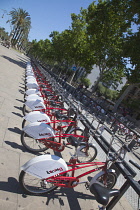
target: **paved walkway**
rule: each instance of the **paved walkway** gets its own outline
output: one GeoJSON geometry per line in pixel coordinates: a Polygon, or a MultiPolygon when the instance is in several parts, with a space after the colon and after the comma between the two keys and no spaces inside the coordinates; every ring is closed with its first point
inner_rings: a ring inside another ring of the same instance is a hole
{"type": "MultiPolygon", "coordinates": [[[[28,58],[25,56],[11,49],[8,49],[0,45],[0,128],[0,132],[1,136],[0,141],[0,210],[36,210],[44,210],[48,209],[55,210],[94,210],[98,209],[98,205],[93,196],[90,192],[85,189],[84,185],[80,185],[73,189],[59,189],[51,193],[46,196],[40,196],[40,197],[24,195],[19,186],[18,178],[20,171],[20,167],[26,162],[34,156],[26,152],[21,144],[20,140],[22,117],[23,96],[24,90],[24,84],[23,77],[26,65],[28,58]]],[[[125,198],[122,198],[120,202],[115,206],[114,210],[132,210],[131,206],[130,206],[125,198]]],[[[61,153],[67,162],[69,158],[69,153],[70,149],[67,149],[61,153]]],[[[52,150],[48,151],[53,154],[52,150]]]]}

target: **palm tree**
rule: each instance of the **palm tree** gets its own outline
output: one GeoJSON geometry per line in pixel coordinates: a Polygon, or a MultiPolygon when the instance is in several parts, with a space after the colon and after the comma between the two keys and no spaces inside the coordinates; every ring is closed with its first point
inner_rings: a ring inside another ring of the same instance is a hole
{"type": "Polygon", "coordinates": [[[11,11],[10,11],[9,15],[11,16],[11,20],[10,21],[13,26],[13,30],[11,32],[11,45],[15,47],[18,45],[16,44],[23,43],[22,39],[25,39],[25,36],[28,40],[28,36],[31,26],[31,19],[29,13],[24,10],[20,8],[16,9],[15,8],[11,11]]]}

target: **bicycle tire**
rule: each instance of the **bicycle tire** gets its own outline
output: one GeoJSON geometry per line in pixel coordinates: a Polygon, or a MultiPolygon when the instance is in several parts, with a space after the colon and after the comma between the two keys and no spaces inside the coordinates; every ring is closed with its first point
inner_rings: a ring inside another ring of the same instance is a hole
{"type": "MultiPolygon", "coordinates": [[[[85,132],[83,132],[85,131],[79,128],[76,128],[72,130],[68,133],[74,135],[76,135],[74,134],[81,136],[86,136],[85,132]]],[[[80,137],[76,137],[79,142],[80,142],[85,138],[80,137]]],[[[68,143],[69,141],[69,136],[67,139],[68,143]]]]}
{"type": "Polygon", "coordinates": [[[93,145],[88,145],[88,149],[87,150],[85,145],[85,148],[83,148],[79,151],[85,154],[86,152],[86,157],[77,157],[77,161],[78,163],[91,162],[96,158],[97,154],[97,148],[93,145]]]}
{"type": "Polygon", "coordinates": [[[117,179],[117,175],[115,173],[111,172],[108,172],[104,174],[97,178],[97,181],[101,183],[106,187],[109,189],[112,189],[116,183],[117,179]]]}
{"type": "Polygon", "coordinates": [[[27,89],[26,83],[25,86],[25,93],[27,89]]]}
{"type": "Polygon", "coordinates": [[[29,136],[23,131],[22,130],[21,137],[21,141],[22,145],[26,148],[27,151],[34,153],[42,152],[48,149],[44,144],[33,138],[29,136]]]}
{"type": "Polygon", "coordinates": [[[25,127],[27,122],[25,118],[22,123],[22,129],[25,127]]]}
{"type": "Polygon", "coordinates": [[[24,94],[24,102],[26,97],[27,96],[25,92],[24,94]]]}
{"type": "Polygon", "coordinates": [[[28,110],[26,105],[24,103],[22,110],[22,112],[24,116],[30,112],[32,111],[30,110],[28,110]]]}
{"type": "Polygon", "coordinates": [[[20,173],[19,178],[19,182],[22,189],[26,194],[35,195],[41,195],[46,194],[52,191],[53,191],[59,187],[53,185],[53,184],[47,182],[47,186],[48,184],[52,185],[52,186],[48,188],[47,189],[45,185],[46,183],[43,182],[43,180],[29,174],[22,170],[20,173]],[[42,187],[41,185],[42,183],[42,187]]]}

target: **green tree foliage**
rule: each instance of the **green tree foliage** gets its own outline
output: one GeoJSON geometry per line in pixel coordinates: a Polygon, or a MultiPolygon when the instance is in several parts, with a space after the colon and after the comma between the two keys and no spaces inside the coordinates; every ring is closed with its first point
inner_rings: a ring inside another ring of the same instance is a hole
{"type": "MultiPolygon", "coordinates": [[[[39,42],[32,42],[32,46],[30,52],[30,53],[34,54],[35,57],[41,60],[42,60],[42,56],[46,55],[46,59],[50,55],[55,64],[59,65],[61,68],[65,66],[66,66],[68,70],[74,63],[76,67],[81,66],[85,68],[88,73],[92,69],[93,59],[93,50],[90,51],[90,46],[89,48],[90,43],[88,41],[88,37],[86,31],[86,25],[85,18],[86,10],[81,9],[79,16],[73,13],[74,14],[71,14],[72,21],[71,28],[67,30],[65,30],[61,33],[54,31],[50,34],[51,41],[48,50],[48,46],[44,46],[43,49],[39,44],[39,42]],[[33,50],[37,50],[34,53],[33,50]],[[43,51],[45,50],[46,52],[43,51]],[[49,49],[49,54],[48,52],[49,49]],[[41,50],[41,55],[40,53],[41,50]]],[[[43,45],[42,41],[40,44],[43,45]]]]}
{"type": "MultiPolygon", "coordinates": [[[[134,27],[137,28],[137,32],[136,30],[135,32],[130,30],[129,32],[125,34],[123,45],[123,56],[129,60],[130,64],[130,66],[129,64],[126,71],[126,75],[128,79],[128,83],[132,83],[130,84],[136,83],[140,83],[140,70],[139,72],[140,66],[140,1],[136,0],[122,0],[121,3],[122,4],[124,9],[125,19],[126,23],[132,26],[136,26],[134,27]]],[[[120,2],[118,1],[114,0],[112,2],[117,4],[120,2]]]]}
{"type": "Polygon", "coordinates": [[[140,31],[137,32],[131,36],[126,38],[125,42],[124,55],[130,60],[130,64],[131,64],[127,69],[126,73],[129,83],[140,83],[140,43],[139,45],[140,41],[140,31]]]}
{"type": "Polygon", "coordinates": [[[100,83],[98,85],[98,91],[99,95],[104,96],[108,99],[112,100],[116,100],[118,98],[119,94],[119,92],[114,90],[112,90],[108,88],[107,88],[100,83]]]}
{"type": "Polygon", "coordinates": [[[139,99],[135,99],[133,100],[129,100],[131,101],[127,102],[127,106],[136,112],[137,111],[139,110],[140,104],[140,100],[139,99]]]}
{"type": "Polygon", "coordinates": [[[90,79],[83,77],[80,78],[81,83],[87,87],[88,87],[92,84],[91,83],[90,79]]]}
{"type": "Polygon", "coordinates": [[[100,74],[96,86],[101,80],[103,81],[107,81],[112,80],[112,82],[121,81],[121,79],[124,75],[125,67],[125,63],[123,57],[123,50],[122,45],[125,31],[126,33],[130,26],[130,24],[126,24],[124,16],[124,14],[121,7],[121,3],[116,4],[112,4],[112,1],[102,1],[100,0],[98,4],[96,5],[93,1],[93,3],[89,5],[88,10],[87,17],[86,19],[88,24],[87,28],[87,32],[91,43],[91,47],[95,50],[95,62],[99,67],[100,74]]]}
{"type": "Polygon", "coordinates": [[[71,56],[73,57],[73,61],[76,66],[81,66],[85,68],[87,72],[90,72],[92,68],[92,66],[94,62],[94,49],[91,50],[89,41],[88,40],[87,27],[86,18],[87,12],[88,11],[81,8],[80,12],[81,13],[77,15],[73,13],[71,14],[72,22],[71,26],[72,25],[71,29],[72,33],[72,39],[71,56]]]}
{"type": "MultiPolygon", "coordinates": [[[[140,48],[139,46],[140,32],[134,33],[131,30],[131,26],[134,22],[134,24],[139,25],[140,21],[140,1],[136,0],[99,0],[97,4],[94,2],[90,4],[87,10],[81,8],[79,15],[72,13],[71,16],[72,21],[70,29],[65,30],[60,33],[54,30],[50,35],[51,40],[41,40],[38,42],[32,42],[31,47],[32,48],[30,52],[32,52],[36,58],[45,62],[48,62],[52,65],[57,65],[58,73],[60,73],[60,69],[62,69],[64,73],[68,73],[68,69],[70,69],[73,64],[77,67],[81,66],[85,68],[87,74],[92,70],[92,67],[95,63],[99,68],[100,72],[99,79],[95,85],[95,89],[99,82],[102,81],[107,83],[110,81],[115,84],[121,81],[122,77],[127,75],[130,82],[139,82],[140,75],[139,70],[140,63],[139,52],[140,48]],[[129,59],[133,68],[126,68],[129,59]],[[33,49],[37,51],[33,53],[33,49]]],[[[73,71],[73,76],[75,73],[73,71]]]]}
{"type": "Polygon", "coordinates": [[[41,40],[37,42],[36,38],[35,40],[33,40],[30,44],[29,55],[30,55],[36,59],[36,60],[40,60],[40,61],[48,63],[51,62],[52,58],[53,60],[55,59],[51,56],[53,55],[51,48],[51,43],[49,39],[41,40]]]}
{"type": "Polygon", "coordinates": [[[100,95],[104,96],[105,94],[106,89],[105,88],[100,82],[98,85],[98,90],[97,90],[100,95]]]}
{"type": "Polygon", "coordinates": [[[5,28],[0,27],[0,38],[3,40],[9,40],[8,32],[5,31],[5,28]]]}

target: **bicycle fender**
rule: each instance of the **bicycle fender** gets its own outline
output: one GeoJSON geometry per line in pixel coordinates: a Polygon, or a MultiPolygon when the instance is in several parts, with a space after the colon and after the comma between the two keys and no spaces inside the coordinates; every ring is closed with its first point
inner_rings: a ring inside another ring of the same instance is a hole
{"type": "Polygon", "coordinates": [[[45,123],[41,122],[42,123],[38,122],[34,122],[32,123],[31,123],[23,128],[23,131],[31,137],[35,139],[44,139],[48,138],[55,137],[55,133],[52,127],[45,123]]]}
{"type": "Polygon", "coordinates": [[[20,169],[32,175],[41,179],[49,178],[50,177],[66,171],[68,170],[68,167],[65,161],[61,158],[55,155],[50,155],[46,154],[48,155],[43,155],[35,157],[30,160],[24,164],[20,169]]]}
{"type": "MultiPolygon", "coordinates": [[[[90,186],[94,183],[98,183],[97,179],[104,174],[105,174],[105,171],[101,171],[93,177],[90,182],[90,186]]],[[[115,173],[115,170],[113,169],[108,169],[107,172],[111,172],[115,173]]]]}
{"type": "Polygon", "coordinates": [[[25,102],[26,107],[27,106],[32,110],[38,110],[45,109],[46,108],[44,103],[41,98],[41,101],[39,97],[38,99],[34,100],[30,100],[25,102]]]}
{"type": "MultiPolygon", "coordinates": [[[[36,94],[31,94],[25,97],[25,98],[27,101],[39,99],[39,100],[44,101],[42,97],[36,94]]],[[[30,90],[30,89],[29,88],[29,90],[30,90]]]]}
{"type": "Polygon", "coordinates": [[[41,92],[39,90],[35,89],[28,89],[26,92],[27,97],[28,96],[32,94],[35,94],[41,96],[41,92]]]}
{"type": "Polygon", "coordinates": [[[42,122],[49,123],[50,121],[50,119],[48,115],[43,112],[38,111],[34,111],[32,112],[31,112],[28,114],[24,116],[24,119],[29,122],[31,123],[36,122],[42,122]]]}
{"type": "Polygon", "coordinates": [[[39,89],[39,85],[37,83],[33,82],[31,83],[27,83],[27,88],[30,89],[39,89]]]}

